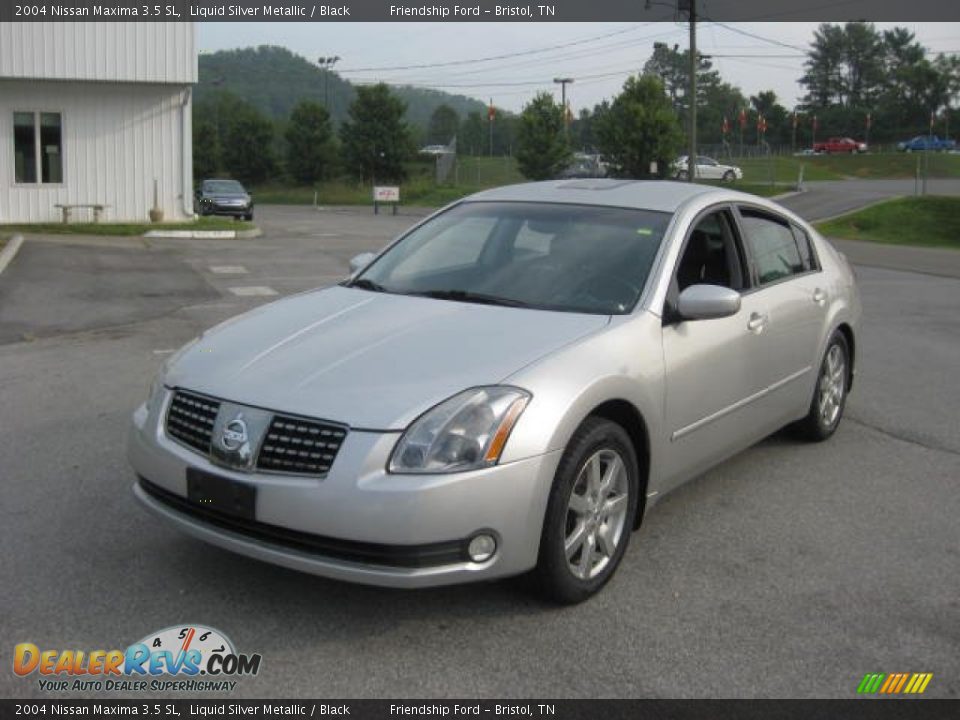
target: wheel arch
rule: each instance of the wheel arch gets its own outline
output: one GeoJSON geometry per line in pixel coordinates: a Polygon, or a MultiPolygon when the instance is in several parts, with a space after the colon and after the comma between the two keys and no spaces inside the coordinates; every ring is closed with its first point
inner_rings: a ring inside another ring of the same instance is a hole
{"type": "Polygon", "coordinates": [[[628,400],[616,398],[608,400],[598,405],[591,410],[584,419],[591,417],[599,417],[615,423],[622,427],[631,439],[638,462],[639,482],[639,496],[637,506],[637,512],[633,524],[634,529],[639,528],[643,517],[646,503],[646,494],[649,482],[651,449],[649,430],[647,424],[638,408],[628,400]]]}
{"type": "Polygon", "coordinates": [[[837,329],[844,337],[848,346],[849,354],[847,386],[847,393],[852,389],[855,372],[854,372],[856,357],[856,345],[854,333],[852,327],[844,321],[838,325],[837,329]]]}

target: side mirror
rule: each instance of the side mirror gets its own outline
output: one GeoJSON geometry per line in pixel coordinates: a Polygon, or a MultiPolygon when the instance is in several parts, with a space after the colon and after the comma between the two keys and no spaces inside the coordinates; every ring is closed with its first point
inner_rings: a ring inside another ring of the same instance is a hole
{"type": "Polygon", "coordinates": [[[376,256],[376,254],[371,252],[366,252],[355,256],[349,261],[349,265],[351,274],[354,274],[366,267],[376,256]]]}
{"type": "Polygon", "coordinates": [[[740,310],[741,304],[741,296],[737,291],[723,286],[704,284],[697,284],[688,287],[680,293],[677,302],[677,310],[682,318],[686,320],[703,320],[720,318],[732,316],[740,310]]]}

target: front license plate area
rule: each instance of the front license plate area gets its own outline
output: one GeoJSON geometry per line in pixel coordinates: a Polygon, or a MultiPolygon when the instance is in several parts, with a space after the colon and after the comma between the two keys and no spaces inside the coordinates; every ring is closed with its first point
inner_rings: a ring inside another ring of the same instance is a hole
{"type": "Polygon", "coordinates": [[[186,470],[188,501],[199,509],[211,511],[237,518],[248,520],[255,520],[256,494],[257,487],[251,485],[192,468],[186,470]]]}

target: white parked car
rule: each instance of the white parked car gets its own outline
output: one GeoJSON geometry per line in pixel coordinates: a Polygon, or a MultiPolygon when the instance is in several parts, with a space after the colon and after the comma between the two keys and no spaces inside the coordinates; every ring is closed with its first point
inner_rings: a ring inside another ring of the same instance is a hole
{"type": "MultiPolygon", "coordinates": [[[[711,158],[704,156],[698,156],[696,168],[697,178],[712,180],[721,180],[725,182],[732,182],[743,178],[743,173],[741,167],[722,164],[711,158]]],[[[679,179],[686,179],[688,172],[688,156],[681,156],[674,165],[675,177],[679,179]]]]}

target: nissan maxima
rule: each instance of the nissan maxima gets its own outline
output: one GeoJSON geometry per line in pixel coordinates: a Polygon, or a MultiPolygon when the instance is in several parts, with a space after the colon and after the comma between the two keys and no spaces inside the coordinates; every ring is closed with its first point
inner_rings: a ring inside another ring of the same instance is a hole
{"type": "Polygon", "coordinates": [[[532,572],[547,596],[562,602],[581,602],[612,577],[644,516],[667,492],[786,425],[810,441],[826,440],[838,428],[854,378],[860,305],[853,272],[844,257],[803,220],[773,202],[735,191],[681,182],[585,180],[534,183],[488,190],[455,203],[413,227],[378,253],[357,256],[345,281],[268,304],[212,328],[171,356],[154,381],[147,401],[134,412],[128,455],[136,472],[135,495],[154,513],[190,535],[239,553],[306,572],[361,583],[410,588],[492,579],[532,572]]]}

